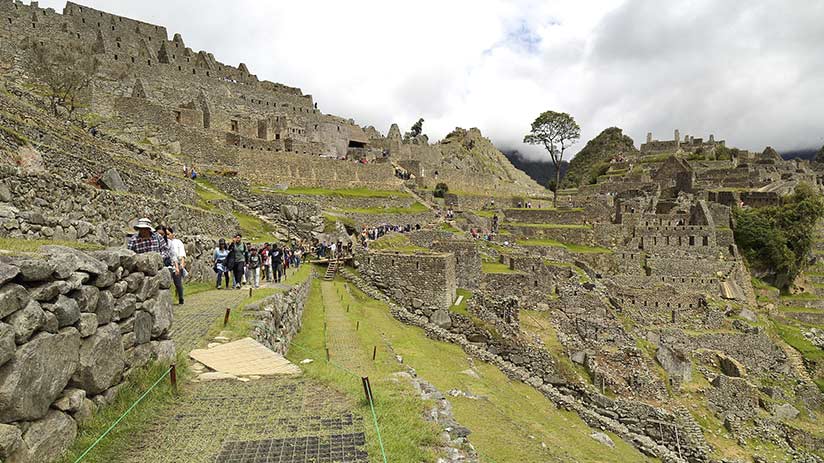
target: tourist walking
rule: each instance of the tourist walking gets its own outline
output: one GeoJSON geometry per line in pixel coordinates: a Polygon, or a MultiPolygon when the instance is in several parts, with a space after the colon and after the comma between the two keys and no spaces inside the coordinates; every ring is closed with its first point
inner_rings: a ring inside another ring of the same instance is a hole
{"type": "Polygon", "coordinates": [[[132,251],[139,254],[150,252],[156,252],[161,253],[162,247],[166,246],[165,242],[159,236],[151,225],[151,221],[147,218],[140,218],[133,228],[137,233],[130,237],[127,244],[127,248],[132,251]]]}
{"type": "Polygon", "coordinates": [[[282,274],[282,263],[283,255],[281,250],[276,244],[271,251],[271,261],[273,278],[276,283],[280,283],[282,274]]]}
{"type": "Polygon", "coordinates": [[[225,288],[229,288],[229,278],[230,271],[226,266],[226,262],[229,252],[225,240],[221,238],[218,243],[218,247],[214,250],[213,257],[214,264],[213,269],[217,275],[216,284],[216,289],[221,290],[221,280],[225,278],[225,288]]]}
{"type": "Polygon", "coordinates": [[[260,284],[260,274],[261,258],[258,252],[257,248],[251,247],[249,257],[247,262],[248,268],[248,272],[249,276],[247,280],[250,285],[255,288],[259,288],[260,284]]]}
{"type": "Polygon", "coordinates": [[[167,227],[167,233],[169,237],[170,247],[174,249],[174,253],[177,257],[181,275],[181,280],[185,280],[188,275],[188,271],[186,269],[186,257],[187,257],[184,244],[181,240],[177,238],[173,227],[167,227]]]}
{"type": "Polygon", "coordinates": [[[261,255],[261,263],[262,267],[263,277],[267,282],[271,281],[270,276],[271,264],[271,260],[269,243],[265,243],[260,253],[261,255]]]}
{"type": "Polygon", "coordinates": [[[242,236],[239,232],[235,236],[229,250],[230,252],[230,257],[232,265],[231,270],[233,274],[233,283],[235,289],[240,289],[246,263],[246,246],[241,241],[242,236]]]}
{"type": "Polygon", "coordinates": [[[177,295],[179,305],[184,305],[184,296],[183,289],[179,259],[169,237],[169,233],[167,227],[160,225],[157,232],[166,245],[166,255],[162,252],[164,266],[169,269],[177,295]]]}

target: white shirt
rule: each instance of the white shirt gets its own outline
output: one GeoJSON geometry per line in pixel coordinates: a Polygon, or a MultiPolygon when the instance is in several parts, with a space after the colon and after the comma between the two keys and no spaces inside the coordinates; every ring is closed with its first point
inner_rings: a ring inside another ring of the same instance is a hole
{"type": "Polygon", "coordinates": [[[170,241],[170,248],[178,261],[181,259],[186,257],[185,247],[180,239],[176,238],[170,241]]]}

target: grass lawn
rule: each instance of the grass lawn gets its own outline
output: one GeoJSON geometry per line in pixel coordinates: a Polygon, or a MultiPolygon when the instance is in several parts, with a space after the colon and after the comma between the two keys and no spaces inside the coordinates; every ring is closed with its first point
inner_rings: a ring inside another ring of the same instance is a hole
{"type": "Polygon", "coordinates": [[[369,246],[371,250],[395,251],[411,253],[418,252],[428,252],[428,249],[414,245],[405,234],[390,233],[377,240],[370,242],[369,246]]]}
{"type": "Polygon", "coordinates": [[[518,271],[510,269],[509,265],[501,263],[495,262],[482,262],[482,272],[489,274],[523,274],[523,272],[518,271]]]}
{"type": "MultiPolygon", "coordinates": [[[[377,364],[370,374],[378,405],[378,419],[385,444],[396,445],[395,449],[387,448],[388,460],[399,462],[432,461],[409,447],[414,445],[420,453],[420,440],[427,442],[418,430],[398,426],[393,410],[399,406],[392,401],[403,399],[395,381],[383,379],[385,375],[398,367],[393,355],[401,355],[404,364],[413,367],[419,375],[443,392],[456,389],[478,397],[449,397],[457,421],[471,430],[470,441],[481,453],[483,462],[527,462],[567,461],[590,462],[619,461],[645,462],[652,461],[613,434],[615,448],[605,447],[588,436],[592,431],[575,413],[559,410],[534,388],[508,378],[495,367],[476,360],[471,364],[460,346],[428,339],[423,330],[402,324],[391,317],[385,304],[371,299],[352,286],[335,282],[343,303],[352,308],[347,314],[351,322],[359,322],[358,341],[371,358],[372,346],[378,345],[377,364]]],[[[357,378],[347,380],[343,374],[337,376],[323,372],[329,370],[320,360],[323,351],[322,320],[319,314],[317,291],[313,291],[304,316],[304,326],[296,341],[304,345],[312,343],[315,361],[306,367],[307,375],[314,376],[324,374],[329,380],[342,379],[342,387],[362,397],[362,388],[357,378]]],[[[410,399],[404,414],[407,420],[415,418],[422,408],[410,399]]],[[[295,350],[288,354],[293,361],[305,358],[305,353],[295,350]]],[[[375,454],[370,443],[370,456],[375,454]]]]}
{"type": "Polygon", "coordinates": [[[424,213],[429,211],[429,209],[421,203],[417,202],[407,207],[383,207],[361,208],[353,208],[339,209],[340,212],[352,214],[411,214],[424,213]]]}
{"type": "Polygon", "coordinates": [[[343,197],[378,198],[400,198],[411,197],[406,191],[387,190],[376,190],[365,188],[339,189],[309,188],[289,188],[285,190],[271,191],[273,190],[264,190],[259,187],[255,190],[267,193],[272,193],[296,195],[324,196],[343,197]]]}
{"type": "Polygon", "coordinates": [[[56,245],[70,247],[76,249],[88,251],[99,250],[104,249],[104,246],[97,244],[74,241],[54,240],[41,239],[33,240],[14,238],[0,238],[0,251],[21,252],[35,252],[39,250],[40,246],[47,245],[56,245]]]}
{"type": "Polygon", "coordinates": [[[275,227],[259,218],[248,214],[238,212],[234,212],[233,215],[239,222],[243,236],[243,240],[252,242],[269,240],[270,241],[274,240],[272,232],[277,231],[275,227]]]}
{"type": "MultiPolygon", "coordinates": [[[[117,395],[113,403],[101,409],[80,427],[77,438],[71,446],[58,461],[62,463],[72,463],[119,417],[154,383],[167,371],[168,365],[155,362],[139,370],[128,378],[117,395]]],[[[87,461],[107,462],[114,461],[126,454],[131,441],[130,436],[144,432],[153,421],[158,410],[172,406],[176,399],[167,375],[131,412],[127,418],[120,422],[93,452],[87,461]]],[[[178,354],[177,369],[178,383],[183,384],[188,376],[188,362],[185,354],[178,354]]]]}
{"type": "Polygon", "coordinates": [[[459,296],[464,296],[460,303],[456,305],[454,303],[450,308],[451,311],[461,314],[465,316],[469,316],[468,309],[467,310],[468,301],[472,298],[474,294],[470,291],[459,287],[456,291],[456,301],[459,296]]]}
{"type": "Polygon", "coordinates": [[[593,229],[592,225],[582,224],[562,224],[540,223],[527,223],[507,222],[503,225],[511,227],[524,227],[546,229],[593,229]]]}

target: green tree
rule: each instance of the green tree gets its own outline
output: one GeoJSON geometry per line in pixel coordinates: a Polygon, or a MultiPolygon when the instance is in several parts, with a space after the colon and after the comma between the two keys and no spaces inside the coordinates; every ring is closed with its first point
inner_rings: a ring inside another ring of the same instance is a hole
{"type": "Polygon", "coordinates": [[[438,183],[435,188],[433,194],[433,196],[439,198],[443,198],[448,191],[449,189],[447,184],[443,183],[438,183]]]}
{"type": "MultiPolygon", "coordinates": [[[[549,153],[555,169],[555,185],[560,185],[561,164],[563,160],[565,150],[577,141],[580,137],[580,128],[572,116],[567,113],[560,113],[552,111],[546,111],[539,115],[532,124],[530,133],[524,136],[524,142],[529,144],[542,145],[549,153]]],[[[553,206],[557,208],[557,187],[553,197],[553,206]]]]}
{"type": "Polygon", "coordinates": [[[404,134],[404,138],[406,141],[410,141],[416,137],[422,134],[422,127],[424,122],[424,118],[419,118],[419,120],[413,124],[410,131],[404,134]]]}
{"type": "Polygon", "coordinates": [[[824,217],[824,200],[819,192],[809,185],[801,183],[790,196],[785,197],[782,205],[758,208],[734,208],[735,221],[734,232],[735,240],[752,269],[764,275],[778,287],[786,288],[791,284],[808,263],[812,254],[816,223],[824,217]]]}

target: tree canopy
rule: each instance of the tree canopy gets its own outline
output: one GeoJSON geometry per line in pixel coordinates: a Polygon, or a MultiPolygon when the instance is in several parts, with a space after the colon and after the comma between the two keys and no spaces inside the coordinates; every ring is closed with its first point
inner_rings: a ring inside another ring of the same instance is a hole
{"type": "Polygon", "coordinates": [[[788,287],[806,266],[812,254],[812,248],[817,221],[824,217],[824,200],[819,192],[809,185],[800,183],[793,194],[786,196],[782,205],[757,208],[734,208],[735,225],[734,230],[735,240],[755,274],[759,273],[779,287],[788,287]]]}
{"type": "MultiPolygon", "coordinates": [[[[560,168],[565,150],[575,143],[580,137],[580,128],[574,118],[567,113],[561,113],[553,111],[547,111],[540,114],[531,125],[531,132],[524,137],[525,143],[543,146],[549,152],[552,162],[555,167],[555,185],[560,185],[560,168]]],[[[553,205],[557,207],[557,187],[553,197],[553,205]]]]}

